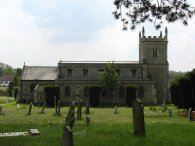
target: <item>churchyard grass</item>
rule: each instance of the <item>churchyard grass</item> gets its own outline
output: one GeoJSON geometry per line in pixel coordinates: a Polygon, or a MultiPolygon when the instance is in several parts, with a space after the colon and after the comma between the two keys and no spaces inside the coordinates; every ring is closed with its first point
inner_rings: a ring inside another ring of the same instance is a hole
{"type": "MultiPolygon", "coordinates": [[[[160,145],[162,146],[195,145],[194,132],[195,134],[195,122],[190,121],[186,118],[188,117],[178,116],[177,109],[172,105],[172,117],[169,117],[167,112],[162,112],[160,107],[156,107],[156,111],[151,111],[148,106],[144,108],[145,120],[146,138],[133,136],[132,109],[125,107],[118,107],[118,114],[114,114],[114,108],[90,108],[90,112],[89,116],[91,121],[90,127],[85,125],[85,120],[84,107],[81,121],[76,120],[73,129],[73,134],[74,144],[77,146],[145,146],[156,146],[160,145]]],[[[17,106],[15,102],[10,102],[2,105],[3,109],[4,115],[0,115],[0,132],[20,132],[27,131],[32,128],[38,129],[40,131],[40,135],[34,136],[26,136],[12,137],[0,138],[0,146],[59,146],[61,142],[63,131],[64,120],[69,108],[65,107],[61,108],[61,116],[54,116],[55,111],[54,108],[45,108],[45,114],[40,114],[41,108],[37,107],[33,107],[31,115],[27,115],[28,109],[28,105],[20,104],[20,109],[17,109],[17,106]]]]}
{"type": "Polygon", "coordinates": [[[2,104],[10,102],[16,100],[14,98],[5,96],[0,96],[0,104],[2,104]]]}

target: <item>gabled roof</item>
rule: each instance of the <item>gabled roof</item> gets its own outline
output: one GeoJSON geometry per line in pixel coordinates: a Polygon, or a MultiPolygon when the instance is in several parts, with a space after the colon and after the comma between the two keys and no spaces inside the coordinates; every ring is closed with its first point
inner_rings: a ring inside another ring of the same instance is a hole
{"type": "Polygon", "coordinates": [[[40,80],[53,80],[57,79],[58,72],[58,68],[57,67],[41,66],[24,66],[22,75],[21,80],[37,80],[35,79],[40,80]]]}
{"type": "Polygon", "coordinates": [[[14,75],[4,75],[0,77],[0,81],[13,81],[14,77],[14,75]]]}

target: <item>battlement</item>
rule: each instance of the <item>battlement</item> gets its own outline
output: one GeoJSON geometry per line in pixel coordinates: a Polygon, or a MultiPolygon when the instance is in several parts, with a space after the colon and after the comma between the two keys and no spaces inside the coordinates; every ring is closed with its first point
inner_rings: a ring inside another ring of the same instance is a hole
{"type": "Polygon", "coordinates": [[[165,29],[165,34],[166,35],[162,36],[162,31],[160,31],[160,35],[158,36],[145,36],[145,30],[143,26],[142,31],[139,32],[139,40],[140,42],[145,41],[167,41],[168,39],[168,33],[167,26],[165,29]]]}

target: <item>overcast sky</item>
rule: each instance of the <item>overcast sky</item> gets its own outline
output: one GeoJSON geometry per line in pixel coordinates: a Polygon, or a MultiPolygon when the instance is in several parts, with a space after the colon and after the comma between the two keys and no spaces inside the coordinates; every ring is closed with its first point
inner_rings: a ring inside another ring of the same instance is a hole
{"type": "MultiPolygon", "coordinates": [[[[25,65],[43,66],[56,66],[60,60],[67,61],[96,61],[94,60],[103,61],[138,61],[138,33],[144,25],[145,29],[146,35],[160,35],[160,30],[156,31],[153,26],[153,24],[148,24],[140,25],[135,31],[122,31],[122,24],[114,19],[112,13],[115,9],[113,4],[113,0],[99,0],[97,1],[91,0],[14,0],[0,0],[0,62],[8,64],[15,68],[18,67],[22,67],[25,61],[25,65]]],[[[170,70],[183,71],[189,71],[195,68],[195,18],[188,22],[190,23],[188,27],[183,26],[180,22],[169,24],[165,24],[162,26],[163,36],[165,27],[168,26],[168,38],[169,42],[168,47],[168,59],[170,66],[170,70]]]]}

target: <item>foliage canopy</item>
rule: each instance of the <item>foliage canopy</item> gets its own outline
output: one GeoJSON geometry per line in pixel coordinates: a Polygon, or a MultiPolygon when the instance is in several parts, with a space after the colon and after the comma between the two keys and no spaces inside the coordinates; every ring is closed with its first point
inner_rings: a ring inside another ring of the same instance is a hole
{"type": "Polygon", "coordinates": [[[174,22],[177,20],[181,20],[184,25],[188,25],[188,19],[192,17],[195,13],[195,8],[190,5],[187,0],[114,0],[114,5],[116,6],[116,10],[113,13],[115,18],[121,20],[123,24],[123,30],[127,30],[128,29],[128,25],[130,25],[130,29],[135,29],[137,25],[146,22],[146,21],[153,22],[156,29],[159,29],[164,21],[168,22],[174,22]]]}
{"type": "Polygon", "coordinates": [[[118,89],[119,85],[119,81],[117,72],[116,71],[114,62],[110,63],[108,63],[106,64],[104,72],[101,74],[100,79],[102,86],[102,87],[110,92],[111,92],[118,89]]]}

